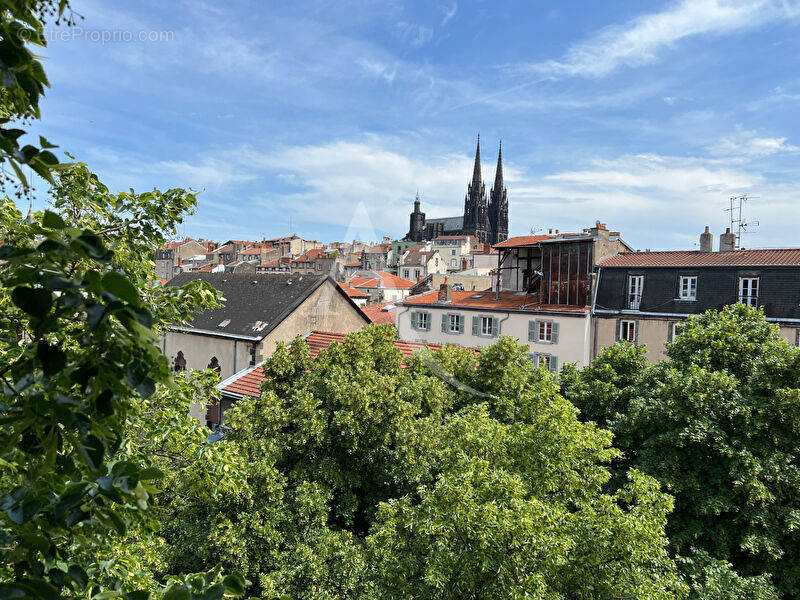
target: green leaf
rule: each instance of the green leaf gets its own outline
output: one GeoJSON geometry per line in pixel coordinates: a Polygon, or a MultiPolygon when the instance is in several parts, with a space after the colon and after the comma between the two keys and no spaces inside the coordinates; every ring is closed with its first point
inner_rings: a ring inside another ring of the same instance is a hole
{"type": "Polygon", "coordinates": [[[52,296],[49,291],[41,288],[33,288],[25,286],[15,287],[12,293],[12,300],[15,305],[28,314],[40,320],[48,313],[52,306],[52,296]]]}
{"type": "Polygon", "coordinates": [[[185,587],[177,585],[173,585],[165,592],[163,596],[163,600],[188,600],[189,596],[189,591],[185,587]]]}
{"type": "Polygon", "coordinates": [[[79,451],[93,470],[97,470],[101,465],[105,452],[105,448],[100,439],[93,435],[88,435],[84,442],[79,445],[79,451]]]}
{"type": "Polygon", "coordinates": [[[116,271],[110,271],[103,276],[101,281],[103,289],[117,297],[133,305],[138,305],[140,301],[138,292],[135,286],[131,283],[129,279],[116,271]]]}
{"type": "Polygon", "coordinates": [[[223,584],[225,587],[226,593],[234,595],[242,595],[245,591],[245,580],[239,573],[233,573],[224,577],[223,584]]]}
{"type": "Polygon", "coordinates": [[[67,226],[63,220],[60,215],[49,210],[46,210],[43,217],[42,221],[42,225],[47,228],[54,229],[65,229],[67,226]]]}
{"type": "Polygon", "coordinates": [[[77,565],[71,565],[68,569],[67,573],[70,578],[76,583],[78,588],[85,588],[88,582],[88,576],[85,570],[81,566],[77,565]]]}
{"type": "Polygon", "coordinates": [[[66,366],[66,354],[57,346],[44,341],[40,341],[37,346],[37,356],[41,362],[44,375],[51,376],[60,371],[66,366]]]}

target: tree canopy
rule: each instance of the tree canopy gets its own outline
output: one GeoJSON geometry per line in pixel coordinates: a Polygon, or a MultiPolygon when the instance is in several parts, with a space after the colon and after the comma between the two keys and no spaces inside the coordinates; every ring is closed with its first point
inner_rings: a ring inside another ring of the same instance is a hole
{"type": "Polygon", "coordinates": [[[789,345],[757,310],[740,304],[690,318],[668,349],[668,359],[651,367],[644,358],[642,349],[623,343],[604,351],[592,365],[580,371],[570,367],[561,374],[562,392],[582,411],[585,419],[610,428],[623,455],[613,463],[619,476],[634,468],[655,477],[676,500],[667,528],[673,553],[696,558],[684,564],[692,569],[711,560],[736,570],[728,578],[744,585],[743,577],[767,590],[771,580],[781,598],[794,598],[800,594],[800,564],[798,522],[800,503],[800,349],[789,345]]]}
{"type": "Polygon", "coordinates": [[[671,598],[681,597],[683,588],[667,550],[663,529],[672,503],[653,479],[634,470],[614,494],[603,491],[610,475],[606,464],[619,455],[610,445],[610,433],[579,422],[573,407],[562,397],[550,375],[533,367],[523,349],[508,337],[478,355],[469,350],[449,347],[434,353],[420,353],[406,360],[394,346],[394,329],[387,326],[369,326],[311,359],[306,344],[300,340],[279,349],[263,365],[267,379],[260,397],[240,402],[227,416],[230,429],[225,440],[240,454],[246,477],[245,486],[207,500],[175,498],[163,506],[168,566],[179,570],[220,560],[228,568],[242,569],[254,584],[251,593],[266,598],[671,598]]]}

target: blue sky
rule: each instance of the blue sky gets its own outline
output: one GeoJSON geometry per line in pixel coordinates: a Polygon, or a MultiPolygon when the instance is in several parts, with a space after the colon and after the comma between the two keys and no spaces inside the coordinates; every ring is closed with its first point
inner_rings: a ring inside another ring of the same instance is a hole
{"type": "Polygon", "coordinates": [[[602,220],[637,248],[693,248],[705,224],[718,234],[726,226],[728,196],[744,193],[755,195],[746,213],[761,225],[743,239],[745,247],[799,245],[800,121],[800,0],[723,0],[580,2],[427,1],[175,2],[73,0],[74,9],[85,17],[73,31],[52,30],[44,55],[52,87],[43,104],[40,131],[85,162],[113,189],[187,187],[200,191],[198,212],[183,227],[184,235],[239,239],[286,234],[291,216],[296,233],[321,240],[405,234],[414,193],[419,189],[428,217],[461,214],[477,133],[481,133],[484,179],[493,181],[498,140],[502,138],[512,235],[528,233],[532,228],[576,230],[602,220]]]}

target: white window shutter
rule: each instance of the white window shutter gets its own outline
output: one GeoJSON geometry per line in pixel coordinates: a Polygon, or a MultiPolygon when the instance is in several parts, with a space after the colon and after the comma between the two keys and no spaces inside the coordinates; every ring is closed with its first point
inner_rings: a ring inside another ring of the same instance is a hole
{"type": "Polygon", "coordinates": [[[492,325],[491,324],[492,330],[492,335],[493,337],[497,337],[499,333],[498,328],[499,330],[499,325],[498,318],[494,317],[493,317],[491,321],[492,325]]]}
{"type": "Polygon", "coordinates": [[[480,333],[480,317],[476,316],[472,318],[472,331],[473,335],[479,335],[480,333]]]}
{"type": "Polygon", "coordinates": [[[558,343],[559,331],[559,323],[557,322],[553,322],[552,324],[551,335],[551,339],[553,344],[557,344],[558,343]]]}
{"type": "Polygon", "coordinates": [[[449,330],[449,323],[450,315],[444,313],[442,314],[441,323],[441,331],[447,333],[449,330]]]}
{"type": "Polygon", "coordinates": [[[622,320],[617,318],[616,322],[616,326],[615,341],[619,342],[622,338],[622,331],[621,333],[622,325],[622,320]]]}
{"type": "Polygon", "coordinates": [[[639,325],[640,321],[634,321],[634,342],[633,340],[634,345],[638,345],[639,325]]]}
{"type": "Polygon", "coordinates": [[[551,355],[550,358],[549,366],[550,372],[557,373],[558,371],[558,358],[555,356],[551,355]]]}
{"type": "Polygon", "coordinates": [[[463,315],[459,315],[458,318],[458,329],[459,333],[463,333],[464,331],[464,321],[465,319],[463,315]]]}
{"type": "Polygon", "coordinates": [[[411,324],[412,329],[418,330],[418,312],[414,311],[413,310],[410,314],[411,324]]]}

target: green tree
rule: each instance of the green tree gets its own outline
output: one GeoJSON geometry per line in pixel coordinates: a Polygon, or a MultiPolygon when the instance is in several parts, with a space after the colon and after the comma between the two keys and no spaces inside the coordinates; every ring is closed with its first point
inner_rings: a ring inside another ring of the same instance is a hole
{"type": "Polygon", "coordinates": [[[711,571],[730,565],[735,571],[728,579],[757,577],[762,584],[772,578],[782,598],[796,598],[800,592],[800,537],[797,530],[800,500],[800,350],[788,344],[758,310],[738,304],[689,319],[674,342],[668,345],[668,359],[653,367],[645,364],[640,350],[622,344],[603,352],[594,364],[582,370],[568,370],[561,379],[563,393],[590,419],[611,427],[624,458],[614,464],[619,475],[633,467],[656,478],[676,500],[667,530],[673,552],[687,556],[699,550],[718,563],[711,571]]]}
{"type": "Polygon", "coordinates": [[[578,422],[575,409],[559,395],[550,374],[533,368],[522,348],[506,337],[477,356],[472,351],[450,347],[434,353],[419,353],[406,360],[394,346],[394,328],[371,326],[328,348],[312,361],[302,339],[280,348],[263,365],[267,378],[259,399],[242,401],[229,413],[227,441],[242,455],[247,481],[245,489],[219,493],[212,501],[175,499],[164,521],[170,568],[181,570],[192,564],[208,565],[220,560],[226,567],[243,569],[254,583],[251,593],[263,598],[618,598],[681,598],[682,587],[667,551],[663,528],[672,502],[651,478],[633,471],[625,486],[612,495],[602,491],[610,473],[604,464],[616,456],[608,432],[578,422]]]}
{"type": "Polygon", "coordinates": [[[111,194],[80,164],[59,173],[53,193],[53,209],[37,214],[32,223],[26,222],[10,200],[0,203],[0,262],[1,331],[0,370],[3,398],[0,408],[0,510],[0,591],[13,597],[93,596],[143,598],[150,591],[165,591],[174,600],[211,593],[219,597],[241,593],[244,580],[234,574],[223,578],[213,566],[204,574],[192,575],[193,569],[175,577],[163,572],[150,504],[160,478],[184,495],[208,496],[235,483],[237,469],[225,447],[206,445],[204,428],[188,416],[188,403],[208,397],[215,378],[205,373],[175,380],[156,342],[157,331],[167,323],[187,318],[195,310],[216,305],[217,293],[201,285],[159,294],[145,279],[153,272],[152,251],[195,204],[194,195],[181,191],[111,194]]]}

